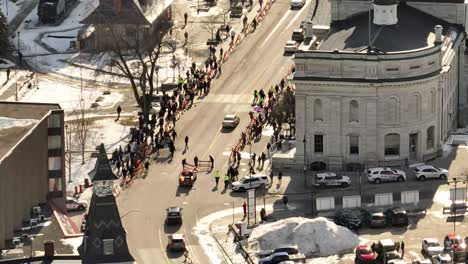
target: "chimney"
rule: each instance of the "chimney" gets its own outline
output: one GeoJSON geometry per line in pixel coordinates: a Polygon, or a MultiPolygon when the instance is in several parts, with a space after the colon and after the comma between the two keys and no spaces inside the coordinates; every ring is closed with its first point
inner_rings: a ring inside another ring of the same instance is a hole
{"type": "Polygon", "coordinates": [[[435,35],[435,39],[434,43],[441,43],[442,41],[442,35],[443,27],[441,25],[437,25],[434,27],[435,35]]]}
{"type": "Polygon", "coordinates": [[[308,39],[312,39],[313,35],[313,25],[312,21],[307,21],[305,24],[305,38],[308,39]]]}

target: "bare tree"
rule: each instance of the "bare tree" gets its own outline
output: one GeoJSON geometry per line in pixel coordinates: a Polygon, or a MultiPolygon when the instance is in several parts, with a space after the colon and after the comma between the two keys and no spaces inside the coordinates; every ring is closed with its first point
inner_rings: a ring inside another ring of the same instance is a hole
{"type": "Polygon", "coordinates": [[[214,37],[216,30],[220,27],[218,26],[225,23],[225,18],[221,17],[223,16],[219,14],[217,15],[213,15],[208,17],[203,23],[204,23],[202,27],[205,30],[212,35],[210,40],[213,41],[214,39],[214,37]]]}
{"type": "Polygon", "coordinates": [[[68,128],[70,135],[69,140],[74,142],[69,146],[76,150],[75,153],[78,152],[81,156],[81,163],[84,164],[85,162],[85,157],[86,145],[88,141],[90,134],[90,130],[93,128],[94,122],[93,116],[90,116],[91,111],[86,109],[86,101],[82,94],[81,94],[79,102],[77,108],[73,109],[70,114],[71,119],[68,123],[68,128]],[[88,114],[88,116],[85,115],[88,114]]]}
{"type": "MultiPolygon", "coordinates": [[[[295,101],[294,92],[288,87],[279,99],[277,103],[273,105],[273,108],[271,116],[272,120],[278,124],[278,129],[282,129],[281,128],[284,123],[289,124],[290,130],[294,126],[295,122],[295,101]]],[[[294,131],[290,131],[292,135],[294,131]]]]}
{"type": "Polygon", "coordinates": [[[151,108],[150,98],[152,97],[155,87],[157,64],[159,58],[164,47],[169,47],[168,40],[165,36],[166,32],[161,29],[151,30],[148,26],[136,25],[122,25],[114,24],[110,21],[107,25],[109,31],[109,35],[111,39],[110,44],[110,49],[114,58],[112,59],[111,64],[113,66],[129,80],[135,99],[138,105],[142,110],[145,120],[148,120],[148,116],[151,108]],[[135,34],[128,34],[132,32],[135,34]]]}

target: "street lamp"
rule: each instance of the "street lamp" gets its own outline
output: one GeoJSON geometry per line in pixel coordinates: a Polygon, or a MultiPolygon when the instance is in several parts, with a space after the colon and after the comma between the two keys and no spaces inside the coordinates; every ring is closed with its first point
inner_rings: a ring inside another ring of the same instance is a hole
{"type": "Polygon", "coordinates": [[[304,184],[306,188],[307,186],[307,166],[306,149],[306,144],[307,142],[305,134],[304,135],[303,141],[304,147],[304,169],[303,167],[304,175],[304,184]]]}

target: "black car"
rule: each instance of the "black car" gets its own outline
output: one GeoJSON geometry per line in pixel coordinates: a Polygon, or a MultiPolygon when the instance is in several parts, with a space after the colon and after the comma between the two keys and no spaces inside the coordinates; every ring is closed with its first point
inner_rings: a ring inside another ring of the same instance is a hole
{"type": "Polygon", "coordinates": [[[408,225],[408,217],[407,213],[405,209],[400,207],[395,207],[389,209],[385,211],[385,213],[387,224],[389,224],[393,226],[401,226],[408,225]]]}
{"type": "Polygon", "coordinates": [[[178,207],[170,207],[166,209],[167,211],[166,223],[167,225],[171,225],[182,224],[182,212],[181,214],[182,208],[178,207]]]}
{"type": "Polygon", "coordinates": [[[368,223],[370,217],[370,213],[367,211],[363,209],[359,208],[354,208],[356,209],[343,209],[338,211],[335,216],[334,221],[337,225],[340,225],[352,230],[356,230],[365,225],[368,223]]]}

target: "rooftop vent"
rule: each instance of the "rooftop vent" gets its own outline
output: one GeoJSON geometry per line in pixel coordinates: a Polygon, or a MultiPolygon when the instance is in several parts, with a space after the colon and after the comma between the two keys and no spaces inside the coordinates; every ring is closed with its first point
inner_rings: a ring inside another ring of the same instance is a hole
{"type": "Polygon", "coordinates": [[[374,0],[373,5],[374,14],[374,18],[373,23],[377,25],[394,25],[398,23],[397,12],[398,0],[374,0]]]}

